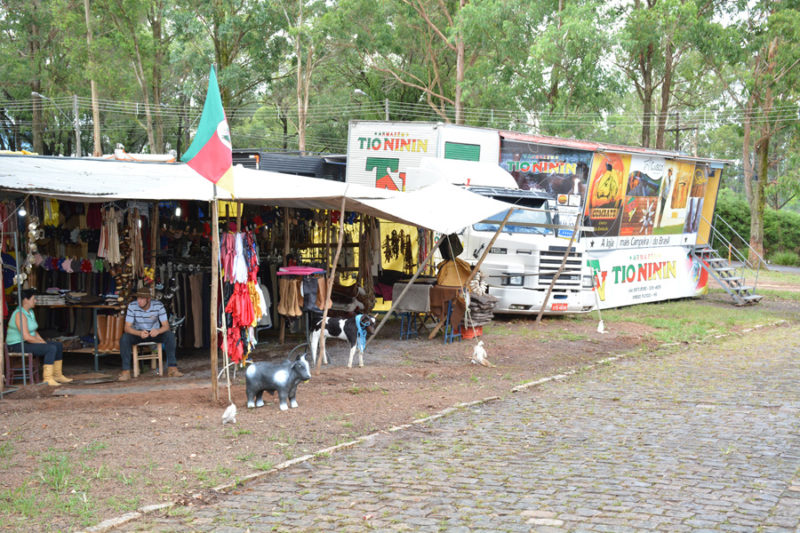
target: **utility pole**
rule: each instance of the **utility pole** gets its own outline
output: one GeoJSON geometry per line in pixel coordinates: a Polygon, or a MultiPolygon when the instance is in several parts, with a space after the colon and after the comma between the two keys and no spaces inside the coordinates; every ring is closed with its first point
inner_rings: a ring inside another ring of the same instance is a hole
{"type": "Polygon", "coordinates": [[[78,105],[78,99],[77,95],[73,95],[73,105],[74,123],[76,143],[76,157],[81,157],[82,153],[81,146],[80,125],[78,105]]]}
{"type": "MultiPolygon", "coordinates": [[[[665,128],[664,132],[675,132],[675,144],[674,151],[680,151],[680,131],[691,130],[695,130],[697,136],[697,126],[688,126],[680,127],[680,113],[676,111],[675,116],[675,124],[676,124],[674,128],[665,128]]],[[[694,150],[696,156],[696,142],[695,143],[694,150]]]]}

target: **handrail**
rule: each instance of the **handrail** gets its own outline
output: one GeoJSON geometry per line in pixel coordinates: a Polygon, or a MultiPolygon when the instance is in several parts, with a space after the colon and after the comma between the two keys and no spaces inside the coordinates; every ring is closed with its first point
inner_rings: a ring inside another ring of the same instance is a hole
{"type": "Polygon", "coordinates": [[[753,291],[757,285],[759,275],[761,266],[767,264],[763,258],[730,224],[717,214],[714,221],[720,221],[737,237],[743,242],[750,252],[758,258],[758,263],[756,267],[752,266],[747,255],[747,257],[726,238],[719,229],[708,221],[705,217],[701,215],[701,219],[707,223],[712,232],[711,245],[713,245],[714,240],[718,238],[721,241],[743,266],[741,268],[741,275],[744,284],[745,277],[743,269],[748,268],[755,271],[755,278],[753,284],[753,291]]]}

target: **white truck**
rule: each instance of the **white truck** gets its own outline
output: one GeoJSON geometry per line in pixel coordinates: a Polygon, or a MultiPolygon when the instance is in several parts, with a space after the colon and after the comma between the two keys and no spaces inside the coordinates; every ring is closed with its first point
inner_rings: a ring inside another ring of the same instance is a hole
{"type": "MultiPolygon", "coordinates": [[[[480,267],[491,294],[499,299],[494,312],[520,314],[535,314],[539,312],[555,273],[560,267],[570,241],[571,231],[579,205],[559,212],[557,195],[549,191],[520,189],[512,174],[499,166],[500,146],[498,131],[441,124],[415,123],[352,122],[350,126],[348,149],[347,181],[377,187],[409,191],[442,179],[464,186],[474,192],[513,204],[517,206],[480,267]]],[[[582,244],[578,238],[573,243],[564,268],[552,289],[545,313],[585,313],[595,307],[591,288],[592,278],[584,257],[582,244]]],[[[465,250],[459,257],[474,265],[488,246],[506,213],[501,213],[494,218],[464,229],[459,235],[465,250]]]]}
{"type": "MultiPolygon", "coordinates": [[[[508,227],[498,237],[481,268],[489,277],[489,293],[501,299],[495,311],[522,314],[538,313],[553,276],[561,264],[575,226],[579,228],[564,269],[553,288],[545,313],[587,312],[595,306],[606,308],[699,295],[707,291],[708,269],[702,267],[696,250],[707,244],[724,161],[665,151],[438,123],[378,122],[350,122],[346,181],[395,190],[413,190],[441,179],[517,205],[508,227]]],[[[460,257],[475,264],[497,230],[498,220],[483,222],[461,231],[464,251],[460,257]]]]}

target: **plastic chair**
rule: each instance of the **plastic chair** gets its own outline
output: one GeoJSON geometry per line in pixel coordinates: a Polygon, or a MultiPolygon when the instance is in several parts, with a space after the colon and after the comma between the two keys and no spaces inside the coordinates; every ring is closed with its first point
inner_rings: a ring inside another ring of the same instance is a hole
{"type": "Polygon", "coordinates": [[[140,373],[139,368],[139,362],[149,360],[151,361],[151,369],[155,369],[157,361],[158,375],[163,376],[163,354],[162,343],[150,342],[143,342],[132,346],[132,358],[133,376],[134,378],[138,377],[140,373]],[[149,353],[139,353],[139,347],[146,347],[150,349],[149,353]]]}
{"type": "Polygon", "coordinates": [[[15,380],[22,381],[23,377],[23,361],[25,366],[25,377],[28,383],[34,384],[41,382],[40,359],[37,357],[33,357],[33,353],[27,352],[24,354],[17,352],[10,352],[6,342],[3,346],[4,351],[5,373],[5,386],[9,387],[13,384],[15,380]]]}

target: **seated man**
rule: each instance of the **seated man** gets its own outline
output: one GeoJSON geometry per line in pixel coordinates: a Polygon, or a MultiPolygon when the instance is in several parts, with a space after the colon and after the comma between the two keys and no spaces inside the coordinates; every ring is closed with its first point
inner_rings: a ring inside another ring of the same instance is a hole
{"type": "Polygon", "coordinates": [[[122,370],[117,381],[128,381],[131,377],[130,373],[132,354],[132,346],[144,342],[151,342],[162,343],[168,369],[167,377],[179,377],[183,375],[178,369],[175,355],[176,345],[176,339],[170,328],[165,308],[160,301],[152,301],[150,291],[146,289],[140,289],[136,294],[136,300],[131,302],[128,306],[126,316],[124,332],[120,341],[120,353],[122,361],[122,370]]]}

